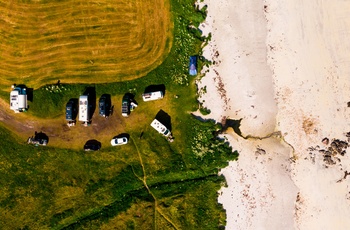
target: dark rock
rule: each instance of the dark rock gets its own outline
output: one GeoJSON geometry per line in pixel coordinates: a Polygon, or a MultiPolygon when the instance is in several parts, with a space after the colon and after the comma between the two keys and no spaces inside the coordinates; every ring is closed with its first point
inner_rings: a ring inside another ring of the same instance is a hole
{"type": "Polygon", "coordinates": [[[258,155],[265,155],[266,153],[266,151],[264,149],[258,148],[257,149],[255,152],[256,157],[258,155]]]}
{"type": "Polygon", "coordinates": [[[318,151],[320,152],[318,153],[325,154],[326,150],[322,149],[318,151]]]}
{"type": "Polygon", "coordinates": [[[325,155],[324,158],[324,162],[329,165],[334,165],[336,163],[332,158],[331,156],[327,155],[325,155]]]}
{"type": "Polygon", "coordinates": [[[329,143],[329,139],[327,138],[323,138],[322,141],[323,144],[328,145],[329,143]]]}

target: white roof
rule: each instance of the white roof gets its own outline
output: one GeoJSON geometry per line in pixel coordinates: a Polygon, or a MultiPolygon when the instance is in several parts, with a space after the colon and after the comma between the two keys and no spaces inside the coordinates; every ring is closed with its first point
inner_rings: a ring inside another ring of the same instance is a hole
{"type": "Polygon", "coordinates": [[[154,119],[151,124],[151,126],[155,129],[160,133],[166,136],[170,135],[170,131],[161,123],[156,119],[154,119]]]}
{"type": "Polygon", "coordinates": [[[148,101],[155,100],[163,98],[163,92],[161,91],[154,91],[156,92],[151,92],[142,94],[142,95],[144,101],[148,101]]]}
{"type": "Polygon", "coordinates": [[[79,121],[87,122],[89,121],[88,116],[88,96],[84,95],[82,95],[81,97],[80,95],[79,102],[79,121]]]}
{"type": "Polygon", "coordinates": [[[27,96],[25,93],[24,95],[20,94],[19,90],[14,90],[10,92],[10,109],[16,111],[14,112],[18,112],[27,109],[27,96]]]}

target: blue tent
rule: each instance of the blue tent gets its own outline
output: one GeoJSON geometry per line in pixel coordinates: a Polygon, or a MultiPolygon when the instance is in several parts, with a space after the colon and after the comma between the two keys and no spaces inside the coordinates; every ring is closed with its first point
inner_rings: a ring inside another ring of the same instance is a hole
{"type": "Polygon", "coordinates": [[[197,56],[190,56],[189,72],[189,74],[193,76],[197,75],[197,56]]]}

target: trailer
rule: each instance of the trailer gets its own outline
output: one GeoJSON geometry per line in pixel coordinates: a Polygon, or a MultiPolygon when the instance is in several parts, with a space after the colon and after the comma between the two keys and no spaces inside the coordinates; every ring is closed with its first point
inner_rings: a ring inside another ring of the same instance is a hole
{"type": "Polygon", "coordinates": [[[12,87],[12,91],[10,93],[10,109],[12,110],[16,113],[23,112],[27,111],[28,107],[27,102],[27,98],[26,87],[17,87],[13,85],[12,87]]]}
{"type": "Polygon", "coordinates": [[[156,119],[154,119],[151,124],[152,127],[161,134],[166,137],[167,137],[167,140],[171,142],[173,141],[173,138],[171,133],[169,129],[159,121],[156,119]]]}
{"type": "Polygon", "coordinates": [[[143,100],[144,101],[149,101],[161,99],[163,98],[163,92],[161,91],[157,91],[153,92],[150,92],[142,94],[143,100]]]}
{"type": "Polygon", "coordinates": [[[89,113],[89,104],[88,97],[87,95],[83,95],[79,97],[79,121],[81,121],[85,123],[83,124],[88,124],[89,120],[90,122],[89,113]]]}

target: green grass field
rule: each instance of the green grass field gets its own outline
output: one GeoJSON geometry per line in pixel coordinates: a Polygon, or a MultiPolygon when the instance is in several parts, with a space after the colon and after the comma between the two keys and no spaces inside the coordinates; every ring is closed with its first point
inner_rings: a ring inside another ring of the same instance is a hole
{"type": "MultiPolygon", "coordinates": [[[[0,229],[203,229],[216,229],[225,225],[225,212],[217,202],[217,192],[225,183],[224,178],[217,175],[219,169],[226,166],[228,161],[236,159],[237,155],[224,141],[217,139],[214,134],[220,127],[212,122],[200,122],[189,113],[197,108],[195,79],[187,75],[188,57],[194,54],[200,54],[201,43],[206,39],[199,36],[198,32],[188,28],[190,24],[196,26],[205,18],[205,13],[194,9],[192,0],[171,0],[169,4],[159,1],[160,6],[150,9],[149,4],[139,1],[119,1],[125,4],[118,7],[105,1],[28,1],[1,2],[1,9],[6,9],[13,17],[24,20],[24,12],[31,16],[23,25],[34,25],[36,12],[56,20],[65,20],[63,16],[88,14],[89,10],[103,8],[111,18],[115,11],[140,16],[142,10],[148,10],[148,14],[169,18],[169,23],[163,25],[165,30],[169,32],[164,39],[165,45],[157,58],[138,57],[140,62],[155,62],[135,75],[128,71],[122,74],[117,72],[107,74],[109,67],[101,65],[101,75],[105,80],[112,76],[116,77],[114,83],[103,83],[95,74],[88,74],[90,84],[69,84],[73,82],[82,82],[84,74],[79,68],[63,68],[60,77],[62,84],[66,89],[61,92],[51,92],[40,86],[46,83],[53,83],[48,75],[37,72],[37,78],[22,78],[17,74],[8,75],[0,85],[8,87],[14,81],[23,80],[28,86],[34,88],[34,98],[27,113],[14,116],[6,109],[0,111],[13,117],[11,122],[4,122],[0,126],[0,137],[2,145],[0,149],[0,229]],[[118,107],[125,92],[133,92],[139,105],[127,119],[118,115],[119,110],[107,121],[102,121],[95,113],[92,124],[108,124],[97,131],[96,126],[86,127],[74,127],[67,131],[61,131],[64,124],[64,106],[69,98],[80,96],[86,87],[95,87],[97,98],[105,93],[111,94],[113,103],[118,107]],[[171,116],[172,131],[176,139],[171,144],[148,125],[161,108],[171,116]],[[24,143],[32,129],[17,125],[29,121],[36,128],[57,134],[50,137],[49,145],[45,147],[30,146],[24,143]],[[164,99],[157,101],[144,103],[141,99],[141,94],[146,86],[153,84],[165,84],[166,92],[164,99]],[[130,135],[129,143],[125,146],[111,147],[108,143],[111,137],[124,131],[130,135]],[[97,152],[83,152],[82,145],[89,138],[96,138],[102,142],[102,149],[97,152]],[[32,8],[36,10],[31,12],[26,8],[32,8]],[[62,7],[55,8],[55,3],[62,7]],[[140,132],[144,133],[140,139],[140,132]],[[69,75],[72,70],[75,74],[69,75]],[[15,9],[12,13],[10,7],[15,9]]],[[[8,36],[0,41],[1,49],[9,45],[8,37],[14,36],[15,41],[27,42],[37,47],[43,44],[34,44],[33,37],[20,38],[19,34],[11,35],[9,31],[0,30],[8,36]]],[[[90,27],[101,26],[113,34],[121,21],[111,29],[102,22],[90,18],[90,27]]],[[[70,48],[67,45],[65,52],[76,56],[80,52],[78,43],[70,48]]],[[[7,88],[0,92],[3,104],[8,102],[7,88]]],[[[24,63],[17,71],[28,71],[33,67],[24,63]]],[[[90,34],[89,30],[77,26],[77,33],[90,34]]],[[[10,72],[11,66],[6,64],[0,68],[3,73],[10,72]]],[[[38,68],[47,62],[36,59],[38,68]]],[[[7,17],[5,13],[0,18],[10,24],[7,17]]],[[[56,30],[67,29],[63,23],[62,28],[56,24],[56,30]]],[[[64,39],[76,41],[75,38],[64,35],[64,39]]],[[[60,70],[54,64],[50,67],[54,71],[60,70]]],[[[28,54],[26,57],[34,61],[33,54],[28,54]]],[[[91,38],[91,45],[100,38],[91,38]]],[[[0,54],[1,60],[9,58],[0,54]]],[[[87,48],[86,43],[81,43],[82,47],[87,48]]],[[[44,44],[45,39],[36,41],[44,44]]],[[[160,41],[154,41],[157,47],[160,41]]],[[[149,30],[144,27],[139,30],[149,30]]],[[[101,57],[101,62],[107,61],[101,57]]],[[[111,22],[106,18],[105,23],[111,22]]]]}

